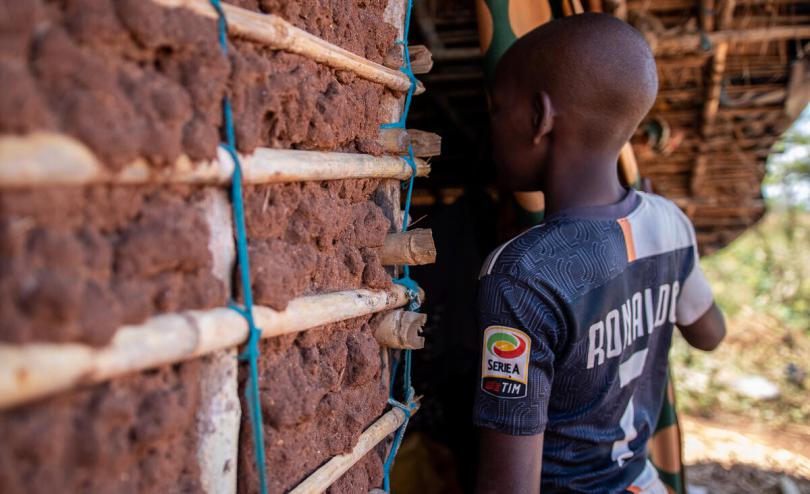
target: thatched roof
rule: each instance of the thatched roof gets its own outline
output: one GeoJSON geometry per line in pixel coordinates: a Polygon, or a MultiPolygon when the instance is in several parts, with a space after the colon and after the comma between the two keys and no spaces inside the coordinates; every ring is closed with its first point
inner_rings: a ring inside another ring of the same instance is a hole
{"type": "MultiPolygon", "coordinates": [[[[765,161],[773,144],[808,101],[807,65],[802,59],[810,33],[810,2],[771,0],[730,1],[726,0],[632,0],[605,4],[624,4],[627,20],[645,33],[656,54],[661,88],[655,106],[632,140],[642,177],[650,179],[654,190],[678,203],[694,221],[704,252],[713,251],[735,238],[765,213],[760,184],[765,174],[765,161]]],[[[487,148],[487,111],[473,2],[426,1],[414,19],[436,61],[433,72],[424,78],[428,91],[412,115],[413,126],[442,133],[444,146],[441,159],[434,164],[434,186],[458,187],[471,182],[486,183],[492,181],[487,148]]]]}

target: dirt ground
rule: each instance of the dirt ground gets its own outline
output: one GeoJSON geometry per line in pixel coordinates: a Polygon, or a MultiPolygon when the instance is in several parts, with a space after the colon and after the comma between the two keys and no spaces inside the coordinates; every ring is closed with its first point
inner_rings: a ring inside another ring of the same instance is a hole
{"type": "MultiPolygon", "coordinates": [[[[707,488],[709,494],[753,493],[781,493],[780,479],[787,476],[802,493],[810,493],[810,427],[792,426],[769,430],[763,426],[742,417],[729,415],[717,416],[710,420],[682,415],[680,418],[684,436],[684,457],[688,485],[707,488]]],[[[696,489],[692,489],[689,494],[695,494],[696,489]]]]}

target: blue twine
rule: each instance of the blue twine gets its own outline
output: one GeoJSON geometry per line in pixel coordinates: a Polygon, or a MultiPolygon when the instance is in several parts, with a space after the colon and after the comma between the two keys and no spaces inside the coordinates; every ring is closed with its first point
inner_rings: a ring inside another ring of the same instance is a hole
{"type": "MultiPolygon", "coordinates": [[[[395,399],[395,385],[399,362],[392,357],[392,362],[388,403],[393,407],[400,409],[405,415],[402,425],[397,430],[389,453],[383,466],[384,480],[383,488],[386,492],[390,492],[390,471],[403,439],[404,434],[416,405],[414,401],[414,391],[411,380],[412,351],[406,348],[403,352],[404,364],[402,390],[404,403],[395,399]]],[[[399,69],[408,76],[410,85],[406,95],[403,110],[397,122],[382,124],[380,128],[406,128],[406,123],[417,82],[412,70],[408,45],[409,31],[413,0],[408,0],[403,35],[403,39],[396,42],[403,46],[403,66],[399,69]]],[[[412,145],[409,141],[407,155],[402,157],[411,169],[411,175],[407,182],[407,189],[402,227],[403,233],[408,229],[414,179],[417,171],[412,145]]],[[[409,299],[408,311],[417,311],[421,303],[419,299],[419,286],[410,276],[410,267],[406,263],[403,267],[403,276],[393,282],[406,288],[409,299]]]]}
{"type": "Polygon", "coordinates": [[[713,46],[711,40],[703,30],[700,30],[700,46],[703,51],[707,52],[712,50],[713,46]]]}
{"type": "MultiPolygon", "coordinates": [[[[265,453],[262,415],[258,384],[258,342],[261,336],[261,330],[255,326],[253,314],[253,305],[243,199],[242,184],[242,170],[237,151],[231,104],[226,95],[223,99],[223,112],[226,141],[220,146],[229,153],[234,165],[231,187],[231,194],[236,234],[238,263],[244,300],[244,309],[232,302],[228,305],[248,321],[249,337],[246,349],[238,358],[249,363],[249,375],[245,391],[253,435],[254,451],[261,493],[267,494],[267,483],[265,467],[265,453]]],[[[218,15],[218,38],[223,52],[227,57],[228,51],[226,17],[219,0],[208,0],[218,15]]]]}

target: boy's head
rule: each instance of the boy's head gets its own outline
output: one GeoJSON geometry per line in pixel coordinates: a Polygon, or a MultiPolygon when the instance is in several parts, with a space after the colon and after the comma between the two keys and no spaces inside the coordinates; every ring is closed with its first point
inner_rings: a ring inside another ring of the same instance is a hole
{"type": "Polygon", "coordinates": [[[504,184],[516,190],[545,190],[545,178],[552,161],[563,167],[567,158],[594,156],[618,156],[621,147],[630,137],[655,100],[658,84],[654,58],[650,48],[640,33],[626,23],[606,14],[586,14],[554,20],[535,29],[516,41],[504,55],[497,67],[492,95],[492,134],[494,154],[504,184]]]}

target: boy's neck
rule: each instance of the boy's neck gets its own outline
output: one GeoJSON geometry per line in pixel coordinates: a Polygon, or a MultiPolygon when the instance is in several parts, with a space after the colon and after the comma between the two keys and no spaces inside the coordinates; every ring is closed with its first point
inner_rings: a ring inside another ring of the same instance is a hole
{"type": "Polygon", "coordinates": [[[553,157],[551,161],[545,181],[545,214],[550,215],[567,209],[596,206],[606,206],[620,201],[626,195],[626,190],[619,181],[617,169],[618,156],[608,152],[601,155],[594,153],[584,154],[570,155],[566,157],[553,157]]]}

